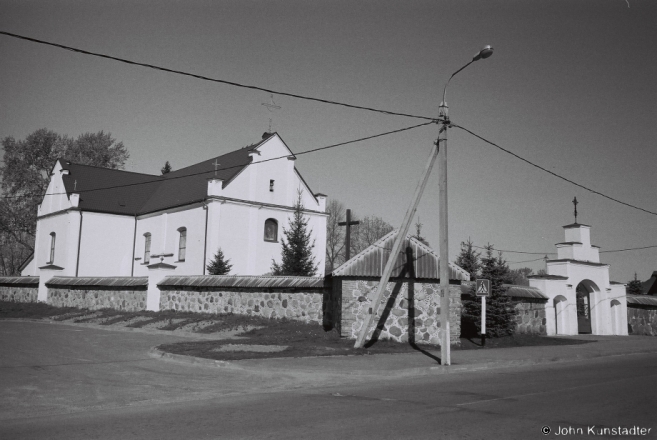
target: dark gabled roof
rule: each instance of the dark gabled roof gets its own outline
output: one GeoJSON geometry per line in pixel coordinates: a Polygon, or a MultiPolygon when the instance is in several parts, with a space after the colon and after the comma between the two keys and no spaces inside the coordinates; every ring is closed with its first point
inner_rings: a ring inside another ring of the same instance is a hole
{"type": "Polygon", "coordinates": [[[653,271],[651,278],[646,281],[642,283],[643,290],[643,294],[653,295],[657,295],[657,271],[653,271]]]}
{"type": "Polygon", "coordinates": [[[164,209],[193,203],[204,200],[207,195],[207,180],[215,176],[223,181],[224,188],[247,166],[253,161],[249,154],[273,136],[275,133],[257,143],[170,173],[160,176],[82,165],[62,160],[63,169],[68,170],[69,174],[62,176],[67,195],[74,193],[80,193],[79,208],[84,211],[90,211],[126,215],[144,214],[164,209]],[[215,160],[220,165],[215,173],[215,160]]]}
{"type": "Polygon", "coordinates": [[[142,208],[140,213],[148,213],[174,206],[191,203],[205,199],[207,195],[207,180],[216,176],[223,181],[222,187],[225,188],[246,166],[252,162],[252,157],[248,155],[264,141],[193,165],[164,175],[164,180],[159,186],[153,195],[142,208]],[[215,175],[215,159],[219,169],[215,175]]]}
{"type": "Polygon", "coordinates": [[[63,169],[69,170],[69,174],[62,177],[67,194],[76,193],[80,194],[79,208],[84,211],[90,211],[129,215],[134,215],[139,213],[142,207],[154,193],[163,179],[158,176],[77,164],[62,160],[63,169]]]}
{"type": "MultiPolygon", "coordinates": [[[[338,277],[381,277],[388,260],[398,232],[397,230],[393,230],[368,247],[333,271],[331,276],[338,277]]],[[[402,251],[397,255],[391,278],[397,278],[401,276],[406,264],[406,250],[410,247],[413,257],[413,267],[415,274],[415,278],[439,280],[439,256],[430,248],[411,236],[407,234],[401,247],[402,251]]],[[[454,280],[469,281],[470,277],[469,273],[453,263],[449,263],[450,279],[454,280]]],[[[406,278],[410,274],[405,274],[406,278]]]]}

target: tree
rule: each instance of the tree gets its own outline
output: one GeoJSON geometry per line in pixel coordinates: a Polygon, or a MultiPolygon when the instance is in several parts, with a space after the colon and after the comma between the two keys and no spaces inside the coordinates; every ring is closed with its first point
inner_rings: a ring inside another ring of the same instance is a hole
{"type": "Polygon", "coordinates": [[[528,276],[532,275],[534,271],[530,268],[527,267],[523,268],[510,270],[510,275],[512,280],[510,284],[529,286],[529,281],[528,276]]]}
{"type": "Polygon", "coordinates": [[[122,170],[129,154],[121,142],[116,143],[109,133],[100,132],[82,134],[76,140],[44,128],[31,133],[23,140],[17,140],[10,136],[1,141],[4,152],[3,161],[0,167],[0,187],[2,191],[0,202],[0,239],[3,244],[2,256],[5,260],[5,267],[11,267],[6,262],[15,260],[19,256],[33,251],[36,223],[37,208],[42,200],[50,179],[50,173],[55,162],[59,158],[83,164],[122,170]]]}
{"type": "Polygon", "coordinates": [[[217,252],[214,256],[212,261],[206,266],[207,270],[210,275],[224,275],[229,274],[233,264],[230,264],[230,259],[225,259],[224,255],[220,247],[217,252]]]}
{"type": "Polygon", "coordinates": [[[352,230],[351,241],[351,254],[352,256],[357,254],[374,243],[382,237],[392,231],[394,228],[388,223],[381,218],[376,216],[369,216],[360,220],[360,224],[355,226],[352,230]]]}
{"type": "Polygon", "coordinates": [[[626,293],[628,294],[635,295],[640,295],[644,293],[643,290],[643,283],[637,278],[637,274],[635,271],[634,278],[634,279],[628,282],[626,289],[626,293]]]}
{"type": "MultiPolygon", "coordinates": [[[[502,285],[511,281],[511,277],[509,268],[500,251],[496,258],[493,254],[493,246],[489,244],[485,247],[486,254],[481,260],[480,278],[489,279],[491,283],[491,293],[486,299],[486,336],[499,337],[513,334],[515,330],[515,317],[517,312],[513,301],[506,294],[506,288],[502,285]]],[[[481,299],[475,296],[474,288],[472,288],[467,298],[463,300],[462,325],[462,334],[467,337],[474,337],[481,332],[481,299]]]]}
{"type": "Polygon", "coordinates": [[[110,133],[104,133],[104,130],[97,133],[86,133],[82,134],[74,141],[65,137],[66,141],[66,150],[63,158],[75,163],[80,164],[112,169],[123,169],[125,163],[129,157],[129,153],[121,141],[117,143],[110,133]]]}
{"type": "Polygon", "coordinates": [[[455,263],[460,267],[465,270],[470,274],[470,280],[472,281],[476,278],[479,271],[481,265],[479,260],[480,256],[480,252],[478,252],[473,249],[474,245],[469,237],[467,242],[461,242],[461,251],[457,258],[455,263]]]}
{"type": "Polygon", "coordinates": [[[423,225],[420,221],[419,216],[415,224],[416,231],[416,235],[411,236],[427,246],[430,246],[428,241],[421,235],[421,230],[423,225]]]}
{"type": "Polygon", "coordinates": [[[339,226],[338,222],[345,221],[345,208],[343,203],[335,199],[331,199],[327,204],[326,211],[328,215],[327,222],[326,255],[326,272],[329,273],[345,261],[345,227],[339,226]]]}
{"type": "Polygon", "coordinates": [[[308,276],[314,276],[317,270],[317,265],[314,260],[313,254],[314,240],[311,243],[311,235],[312,231],[308,229],[308,219],[304,218],[303,212],[304,206],[302,202],[301,192],[299,190],[297,202],[294,207],[294,214],[287,229],[284,226],[283,231],[285,238],[282,238],[282,262],[279,264],[272,258],[272,275],[308,276]]]}
{"type": "Polygon", "coordinates": [[[168,160],[165,164],[161,169],[161,174],[163,175],[168,173],[172,171],[172,168],[168,160]]]}

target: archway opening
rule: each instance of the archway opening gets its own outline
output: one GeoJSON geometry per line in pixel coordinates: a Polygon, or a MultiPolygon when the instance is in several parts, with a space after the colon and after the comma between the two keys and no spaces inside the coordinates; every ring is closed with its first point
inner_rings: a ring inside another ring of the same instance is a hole
{"type": "Polygon", "coordinates": [[[578,329],[578,334],[591,334],[593,325],[592,320],[592,306],[596,291],[598,291],[597,286],[591,280],[584,280],[578,284],[576,288],[576,306],[578,329]]]}

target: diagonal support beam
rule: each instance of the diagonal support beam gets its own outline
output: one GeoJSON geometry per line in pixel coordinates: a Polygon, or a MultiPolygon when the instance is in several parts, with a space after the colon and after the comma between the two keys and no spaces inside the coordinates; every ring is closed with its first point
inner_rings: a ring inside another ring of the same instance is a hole
{"type": "MultiPolygon", "coordinates": [[[[411,204],[408,209],[393,245],[391,252],[383,272],[378,286],[376,295],[371,305],[371,312],[364,322],[354,346],[356,348],[362,347],[373,320],[377,314],[381,301],[382,296],[389,281],[396,258],[401,249],[402,244],[408,232],[412,219],[414,216],[431,171],[438,155],[438,143],[435,143],[428,160],[412,199],[411,204]]],[[[441,132],[446,129],[443,124],[441,132]]]]}

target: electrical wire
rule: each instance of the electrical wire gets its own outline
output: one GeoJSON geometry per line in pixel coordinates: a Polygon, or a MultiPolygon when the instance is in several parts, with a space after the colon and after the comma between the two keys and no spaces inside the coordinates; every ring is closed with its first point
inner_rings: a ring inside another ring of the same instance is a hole
{"type": "MultiPolygon", "coordinates": [[[[434,120],[415,125],[357,139],[308,150],[283,156],[275,157],[256,162],[258,164],[270,161],[284,159],[325,150],[372,139],[398,133],[433,124],[434,120]]],[[[100,191],[118,188],[131,187],[157,183],[207,174],[216,171],[220,171],[252,165],[252,163],[236,165],[184,175],[166,178],[159,177],[149,181],[104,187],[100,188],[74,191],[79,194],[96,191],[100,191]]],[[[8,199],[12,198],[16,199],[18,198],[41,197],[36,195],[21,195],[19,196],[3,196],[2,198],[8,199]]],[[[60,192],[58,193],[45,194],[44,196],[64,195],[68,192],[60,192]]]]}
{"type": "Polygon", "coordinates": [[[619,200],[587,187],[551,171],[524,158],[488,140],[461,126],[452,123],[451,126],[462,129],[467,132],[485,142],[531,165],[556,177],[583,189],[623,205],[657,216],[657,213],[625,202],[619,200]]]}
{"type": "Polygon", "coordinates": [[[242,88],[261,91],[273,94],[311,101],[318,102],[374,112],[390,115],[409,117],[434,121],[436,118],[431,117],[390,111],[340,102],[286,92],[278,91],[257,86],[238,83],[236,82],[219,79],[154,65],[84,50],[60,44],[37,39],[16,34],[0,30],[0,34],[19,39],[45,45],[56,47],[81,54],[104,58],[128,64],[191,77],[203,80],[232,86],[242,88]]]}
{"type": "MultiPolygon", "coordinates": [[[[524,254],[535,255],[544,255],[557,254],[554,252],[529,252],[519,251],[505,250],[493,248],[491,249],[499,252],[514,253],[524,254]]],[[[472,245],[472,247],[479,249],[485,250],[487,248],[478,246],[472,245]]]]}

